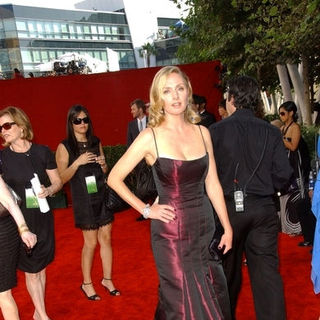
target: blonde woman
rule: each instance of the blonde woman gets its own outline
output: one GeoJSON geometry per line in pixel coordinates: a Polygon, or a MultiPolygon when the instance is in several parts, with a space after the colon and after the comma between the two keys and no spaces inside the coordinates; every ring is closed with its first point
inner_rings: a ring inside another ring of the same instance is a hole
{"type": "Polygon", "coordinates": [[[215,263],[209,254],[208,247],[215,229],[213,212],[211,203],[215,208],[224,230],[219,246],[225,254],[232,246],[232,232],[227,213],[222,190],[217,175],[210,135],[206,128],[195,124],[200,119],[192,110],[192,91],[189,79],[177,66],[167,66],[158,71],[154,78],[150,91],[149,128],[142,131],[109,174],[108,183],[119,195],[146,218],[151,219],[152,247],[160,281],[158,306],[155,315],[155,319],[230,319],[230,311],[226,281],[223,272],[221,263],[215,263]],[[151,165],[159,196],[155,203],[150,206],[134,195],[125,185],[124,179],[143,158],[151,165]]]}
{"type": "Polygon", "coordinates": [[[47,265],[53,261],[55,245],[54,240],[54,224],[53,215],[51,211],[44,213],[40,211],[39,204],[36,197],[45,198],[54,194],[61,189],[62,185],[53,154],[47,146],[33,143],[33,130],[29,119],[23,110],[15,107],[8,107],[0,111],[0,117],[1,135],[4,140],[4,144],[5,148],[2,152],[2,168],[4,181],[13,188],[22,200],[21,210],[28,226],[37,236],[37,244],[32,251],[31,256],[21,247],[18,262],[18,269],[25,272],[26,286],[35,308],[33,320],[48,320],[45,304],[46,270],[47,265]],[[37,195],[33,192],[30,181],[36,172],[42,185],[40,191],[37,195]],[[49,185],[44,186],[45,182],[49,185]]]}

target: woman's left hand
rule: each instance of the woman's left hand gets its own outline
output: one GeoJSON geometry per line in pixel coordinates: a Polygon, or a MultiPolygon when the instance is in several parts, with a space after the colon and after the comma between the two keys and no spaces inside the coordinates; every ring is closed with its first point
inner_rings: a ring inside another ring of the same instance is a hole
{"type": "Polygon", "coordinates": [[[97,164],[98,163],[100,166],[104,166],[106,165],[105,158],[104,156],[97,156],[95,160],[97,164]]]}
{"type": "Polygon", "coordinates": [[[226,254],[232,247],[232,239],[233,235],[232,234],[232,230],[228,231],[225,231],[221,238],[221,240],[218,247],[219,249],[223,249],[223,254],[226,254]]]}
{"type": "Polygon", "coordinates": [[[41,192],[39,192],[37,196],[40,198],[45,198],[52,195],[51,190],[50,192],[50,187],[46,187],[42,185],[41,186],[41,192]]]}

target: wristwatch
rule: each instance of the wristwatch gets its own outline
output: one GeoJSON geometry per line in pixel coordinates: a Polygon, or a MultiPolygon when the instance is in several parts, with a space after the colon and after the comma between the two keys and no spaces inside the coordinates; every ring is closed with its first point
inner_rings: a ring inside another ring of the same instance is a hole
{"type": "Polygon", "coordinates": [[[147,204],[142,210],[142,216],[146,219],[148,219],[151,212],[151,209],[149,204],[147,204]]]}

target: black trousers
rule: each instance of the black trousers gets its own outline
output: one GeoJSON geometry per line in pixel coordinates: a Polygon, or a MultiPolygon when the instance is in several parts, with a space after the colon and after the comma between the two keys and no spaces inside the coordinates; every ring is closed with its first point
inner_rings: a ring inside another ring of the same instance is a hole
{"type": "Polygon", "coordinates": [[[297,204],[295,209],[297,210],[299,218],[303,236],[305,241],[313,243],[316,223],[316,219],[314,215],[311,210],[311,201],[307,194],[306,198],[302,200],[297,204]]]}
{"type": "Polygon", "coordinates": [[[241,287],[243,251],[245,252],[253,295],[256,315],[256,319],[261,320],[282,320],[286,318],[284,297],[282,280],[278,268],[278,242],[279,220],[274,202],[272,197],[249,196],[245,198],[245,212],[235,212],[235,206],[232,198],[226,198],[226,202],[234,236],[232,249],[226,256],[223,263],[228,285],[231,306],[233,319],[235,319],[235,313],[238,297],[241,287]]]}

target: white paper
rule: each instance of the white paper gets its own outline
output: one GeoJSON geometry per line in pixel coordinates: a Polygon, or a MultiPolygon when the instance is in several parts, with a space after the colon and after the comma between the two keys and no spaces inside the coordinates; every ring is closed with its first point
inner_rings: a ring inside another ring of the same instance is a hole
{"type": "Polygon", "coordinates": [[[40,181],[37,174],[35,172],[34,175],[34,179],[33,177],[30,181],[32,185],[32,188],[37,198],[41,212],[44,213],[48,212],[50,209],[46,198],[39,198],[37,194],[41,192],[41,186],[40,181]]]}

